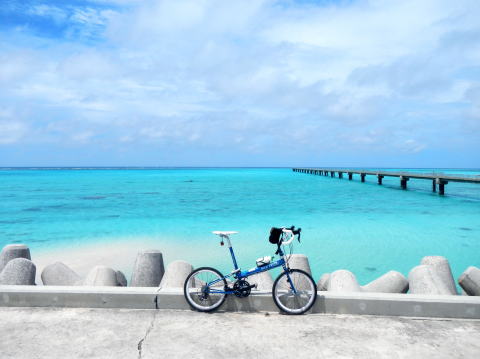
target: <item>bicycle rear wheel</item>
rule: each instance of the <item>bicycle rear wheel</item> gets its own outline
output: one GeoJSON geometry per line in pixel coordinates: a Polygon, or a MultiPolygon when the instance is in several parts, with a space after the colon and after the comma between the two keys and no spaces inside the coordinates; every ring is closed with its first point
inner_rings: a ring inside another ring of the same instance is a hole
{"type": "Polygon", "coordinates": [[[203,267],[195,270],[187,276],[184,286],[184,296],[191,307],[196,310],[203,312],[209,312],[216,309],[222,305],[226,298],[226,293],[217,293],[223,291],[227,283],[223,275],[216,269],[208,267],[203,267]],[[210,286],[209,283],[213,283],[210,286]]]}
{"type": "Polygon", "coordinates": [[[275,281],[273,285],[272,292],[273,299],[278,308],[283,312],[287,314],[302,314],[309,310],[314,304],[316,299],[317,293],[316,285],[312,277],[307,273],[298,269],[291,269],[288,273],[295,289],[294,291],[287,277],[287,272],[283,272],[275,281]]]}

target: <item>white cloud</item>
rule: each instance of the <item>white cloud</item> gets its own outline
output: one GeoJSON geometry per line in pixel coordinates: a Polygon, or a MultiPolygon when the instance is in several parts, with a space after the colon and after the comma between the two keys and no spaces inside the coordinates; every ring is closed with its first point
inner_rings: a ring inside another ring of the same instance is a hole
{"type": "Polygon", "coordinates": [[[17,121],[9,119],[4,119],[0,117],[0,145],[5,145],[12,144],[18,142],[27,131],[27,127],[24,123],[17,121]]]}
{"type": "Polygon", "coordinates": [[[71,140],[76,141],[74,142],[86,143],[95,136],[95,133],[91,131],[85,131],[87,132],[82,132],[74,134],[71,136],[71,140]]]}
{"type": "Polygon", "coordinates": [[[27,8],[26,13],[32,15],[52,18],[54,22],[58,24],[63,22],[67,20],[68,16],[68,11],[56,6],[49,5],[43,4],[38,4],[40,5],[35,5],[31,7],[27,8]]]}

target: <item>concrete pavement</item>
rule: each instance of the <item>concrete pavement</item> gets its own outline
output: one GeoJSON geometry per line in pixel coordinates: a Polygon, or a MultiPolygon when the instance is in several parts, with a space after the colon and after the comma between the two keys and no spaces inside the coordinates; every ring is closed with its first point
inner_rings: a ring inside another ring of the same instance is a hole
{"type": "Polygon", "coordinates": [[[299,316],[287,316],[274,313],[240,313],[222,312],[207,314],[176,310],[94,309],[70,308],[0,308],[0,358],[213,358],[221,357],[244,358],[293,358],[452,358],[480,358],[480,320],[415,318],[314,314],[299,316]]]}

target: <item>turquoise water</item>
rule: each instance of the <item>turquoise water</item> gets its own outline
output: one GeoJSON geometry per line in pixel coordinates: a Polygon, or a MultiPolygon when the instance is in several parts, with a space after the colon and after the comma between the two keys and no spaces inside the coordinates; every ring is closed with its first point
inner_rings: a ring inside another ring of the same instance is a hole
{"type": "MultiPolygon", "coordinates": [[[[231,266],[226,248],[219,245],[211,230],[236,230],[240,232],[232,238],[240,265],[246,269],[252,267],[257,257],[273,254],[274,248],[267,241],[270,226],[295,225],[303,228],[302,243],[295,246],[295,252],[308,254],[316,279],[323,273],[343,268],[353,271],[362,284],[392,269],[406,274],[426,255],[444,255],[449,259],[456,277],[469,265],[480,266],[480,185],[451,183],[446,186],[446,197],[431,192],[431,181],[410,179],[407,191],[399,189],[399,179],[384,177],[384,186],[378,186],[374,177],[367,177],[367,182],[294,173],[289,169],[155,169],[131,170],[121,169],[99,170],[0,170],[0,246],[10,243],[27,243],[34,251],[73,247],[80,244],[95,243],[113,245],[119,240],[143,242],[146,238],[167,249],[166,260],[185,259],[195,266],[212,265],[226,272],[231,266]]],[[[480,170],[440,170],[450,174],[480,175],[480,170]]],[[[428,173],[433,170],[415,170],[428,173]]]]}

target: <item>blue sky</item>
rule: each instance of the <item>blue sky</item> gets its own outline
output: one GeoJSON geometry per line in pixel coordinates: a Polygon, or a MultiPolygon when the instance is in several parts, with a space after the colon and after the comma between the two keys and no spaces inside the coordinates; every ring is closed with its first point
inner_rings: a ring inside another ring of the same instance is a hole
{"type": "Polygon", "coordinates": [[[1,0],[0,10],[0,166],[372,166],[397,167],[480,167],[480,7],[476,0],[357,0],[344,1],[202,0],[79,0],[75,1],[1,0]]]}

